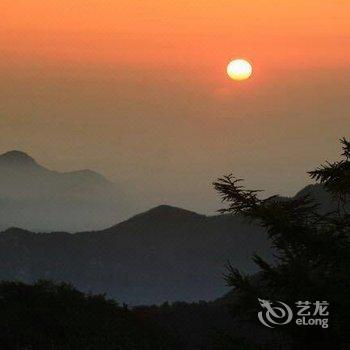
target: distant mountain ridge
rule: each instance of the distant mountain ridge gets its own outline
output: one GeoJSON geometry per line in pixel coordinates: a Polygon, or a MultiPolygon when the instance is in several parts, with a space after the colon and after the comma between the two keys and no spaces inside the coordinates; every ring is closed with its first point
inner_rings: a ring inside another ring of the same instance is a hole
{"type": "MultiPolygon", "coordinates": [[[[188,301],[213,300],[228,292],[223,276],[228,261],[245,273],[256,273],[256,267],[251,258],[253,254],[257,253],[267,259],[272,259],[272,252],[266,235],[262,228],[236,216],[228,215],[205,216],[187,210],[166,205],[160,205],[104,230],[69,234],[64,232],[44,233],[33,233],[29,231],[13,228],[0,234],[0,279],[17,279],[29,282],[42,278],[71,282],[80,289],[87,292],[104,293],[121,301],[133,304],[149,304],[180,300],[188,301]]],[[[317,200],[326,200],[322,204],[324,211],[335,204],[321,186],[308,186],[295,196],[308,194],[317,200]]]]}
{"type": "Polygon", "coordinates": [[[255,268],[250,256],[256,251],[265,256],[270,257],[269,247],[265,234],[258,227],[251,225],[236,217],[223,215],[209,217],[178,208],[163,205],[140,214],[102,231],[75,233],[34,233],[25,230],[13,228],[0,233],[0,279],[17,279],[29,282],[41,278],[71,282],[81,290],[104,293],[121,301],[133,304],[148,304],[179,300],[208,300],[217,298],[227,291],[222,275],[228,260],[237,265],[247,272],[254,272],[255,268]]]}
{"type": "Polygon", "coordinates": [[[11,175],[27,175],[22,173],[19,174],[15,172],[22,171],[26,171],[35,172],[38,174],[45,174],[48,176],[54,176],[58,177],[61,176],[67,178],[71,176],[73,177],[75,176],[81,178],[79,179],[94,181],[111,185],[113,184],[102,175],[89,169],[78,170],[66,172],[60,172],[51,170],[44,167],[38,164],[32,157],[25,153],[21,151],[13,150],[0,155],[0,167],[1,171],[13,172],[15,173],[11,175]]]}
{"type": "Polygon", "coordinates": [[[117,187],[103,176],[89,169],[66,172],[53,171],[42,166],[26,153],[15,150],[0,155],[0,228],[16,226],[34,230],[65,230],[72,231],[101,228],[113,223],[126,216],[127,209],[126,198],[117,187]]]}
{"type": "MultiPolygon", "coordinates": [[[[28,282],[41,278],[70,282],[85,292],[104,293],[121,301],[133,304],[148,304],[179,300],[191,301],[198,300],[214,300],[227,292],[223,276],[228,261],[245,273],[256,273],[256,267],[250,258],[255,253],[272,260],[270,245],[263,229],[236,216],[228,215],[205,216],[187,210],[166,205],[161,205],[116,224],[122,202],[120,193],[113,184],[97,173],[87,170],[60,173],[43,167],[27,154],[17,151],[10,151],[0,156],[0,223],[3,228],[18,226],[23,228],[10,228],[0,234],[0,279],[16,279],[28,282]],[[41,229],[46,226],[60,232],[44,233],[34,233],[36,224],[41,229]],[[67,228],[84,232],[69,234],[67,228]],[[96,225],[102,229],[96,230],[96,225]]],[[[328,210],[336,204],[320,185],[310,185],[298,192],[296,197],[309,194],[322,204],[322,210],[328,210]]]]}

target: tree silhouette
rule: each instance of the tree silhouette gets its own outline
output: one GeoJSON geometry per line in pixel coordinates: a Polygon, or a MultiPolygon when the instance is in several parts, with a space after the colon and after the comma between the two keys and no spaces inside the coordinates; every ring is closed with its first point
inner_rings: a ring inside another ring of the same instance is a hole
{"type": "Polygon", "coordinates": [[[70,285],[65,283],[58,284],[42,280],[32,285],[16,282],[0,282],[0,349],[5,350],[19,349],[32,350],[61,350],[80,349],[95,350],[104,349],[108,350],[159,349],[174,349],[173,343],[164,332],[155,326],[151,326],[146,320],[123,307],[119,307],[117,303],[107,299],[102,295],[88,295],[78,291],[70,285]]]}
{"type": "Polygon", "coordinates": [[[340,161],[328,162],[309,173],[309,177],[325,187],[337,204],[336,210],[322,214],[311,195],[298,196],[292,199],[282,199],[277,196],[259,199],[260,191],[246,189],[242,184],[242,180],[230,175],[218,179],[214,186],[228,206],[220,212],[240,215],[257,222],[265,228],[275,253],[274,261],[266,261],[263,257],[256,255],[252,257],[260,271],[254,279],[245,275],[229,264],[226,277],[227,283],[234,288],[234,292],[237,298],[233,306],[236,317],[243,314],[254,322],[259,308],[257,297],[273,300],[281,300],[293,304],[298,301],[327,300],[330,304],[330,329],[292,326],[280,327],[280,332],[298,348],[310,346],[320,342],[327,348],[329,342],[339,345],[348,339],[350,332],[348,321],[350,310],[350,246],[349,242],[350,224],[350,216],[346,210],[349,206],[350,180],[350,142],[343,138],[341,142],[343,150],[340,161]]]}

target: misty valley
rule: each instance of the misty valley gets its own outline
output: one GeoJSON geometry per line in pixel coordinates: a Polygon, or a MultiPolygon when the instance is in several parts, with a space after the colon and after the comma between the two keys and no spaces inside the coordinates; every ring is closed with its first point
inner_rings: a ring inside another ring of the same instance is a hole
{"type": "MultiPolygon", "coordinates": [[[[118,207],[118,194],[115,185],[97,173],[89,170],[61,173],[42,167],[31,156],[19,151],[10,151],[0,156],[1,222],[0,247],[0,305],[3,311],[0,317],[0,341],[4,349],[45,349],[50,345],[52,349],[259,349],[292,349],[322,339],[317,346],[325,349],[336,344],[343,344],[343,335],[334,343],[334,338],[324,334],[315,326],[328,324],[328,319],[298,319],[295,325],[311,325],[313,331],[309,337],[288,327],[282,339],[269,329],[261,329],[254,314],[260,298],[275,294],[273,283],[290,284],[284,298],[298,298],[299,292],[324,300],[326,287],[319,288],[329,277],[308,281],[305,272],[323,266],[334,266],[333,254],[338,258],[348,253],[348,234],[324,235],[317,232],[330,226],[334,230],[334,220],[346,212],[348,204],[344,199],[341,208],[332,192],[339,180],[323,182],[325,167],[309,173],[320,183],[304,187],[293,197],[272,196],[262,200],[258,197],[259,191],[245,189],[239,180],[230,175],[217,180],[213,186],[231,206],[216,215],[208,216],[184,209],[163,204],[100,229],[101,220],[107,223],[124,215],[122,205],[118,207]],[[307,253],[308,240],[320,250],[307,253]],[[72,233],[75,229],[86,225],[95,229],[72,233]],[[295,272],[295,263],[302,264],[302,270],[295,272]],[[316,254],[313,258],[304,259],[306,254],[316,254]],[[37,228],[37,232],[26,229],[25,226],[37,228]],[[330,256],[319,253],[326,249],[330,256]],[[333,253],[327,240],[333,244],[333,253]],[[55,228],[67,228],[67,232],[55,228]],[[39,323],[46,322],[43,329],[39,323]]],[[[350,145],[344,138],[343,145],[345,161],[331,164],[340,172],[347,162],[350,145]]],[[[339,227],[346,232],[347,226],[341,221],[339,227]]],[[[321,270],[323,275],[328,267],[321,270]]]]}

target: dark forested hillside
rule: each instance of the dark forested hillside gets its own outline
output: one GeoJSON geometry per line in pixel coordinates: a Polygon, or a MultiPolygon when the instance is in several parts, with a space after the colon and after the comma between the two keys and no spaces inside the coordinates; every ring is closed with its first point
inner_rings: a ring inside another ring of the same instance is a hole
{"type": "Polygon", "coordinates": [[[0,349],[5,350],[21,349],[32,350],[57,350],[84,349],[97,350],[101,349],[108,350],[129,350],[134,349],[153,350],[157,349],[161,350],[180,349],[173,338],[139,313],[137,314],[100,295],[88,295],[80,292],[68,284],[57,284],[47,281],[39,281],[35,284],[31,285],[15,282],[0,282],[0,349]]]}
{"type": "MultiPolygon", "coordinates": [[[[165,303],[159,306],[129,308],[103,296],[83,293],[66,283],[59,284],[44,280],[40,280],[33,284],[27,284],[16,282],[0,282],[0,349],[5,350],[19,349],[34,350],[68,350],[72,349],[107,350],[172,350],[214,350],[247,349],[243,346],[246,342],[242,337],[250,335],[251,329],[242,324],[236,322],[231,318],[229,305],[214,302],[182,303],[165,303]]],[[[266,334],[256,329],[254,333],[254,340],[266,334]]]]}

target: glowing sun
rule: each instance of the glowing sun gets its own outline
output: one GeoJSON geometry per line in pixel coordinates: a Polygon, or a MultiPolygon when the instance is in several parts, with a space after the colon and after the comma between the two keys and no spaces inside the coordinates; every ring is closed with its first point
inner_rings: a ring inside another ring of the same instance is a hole
{"type": "Polygon", "coordinates": [[[230,62],[227,67],[227,73],[230,78],[237,81],[242,81],[248,79],[252,74],[253,69],[251,64],[246,60],[242,59],[235,59],[230,62]]]}

